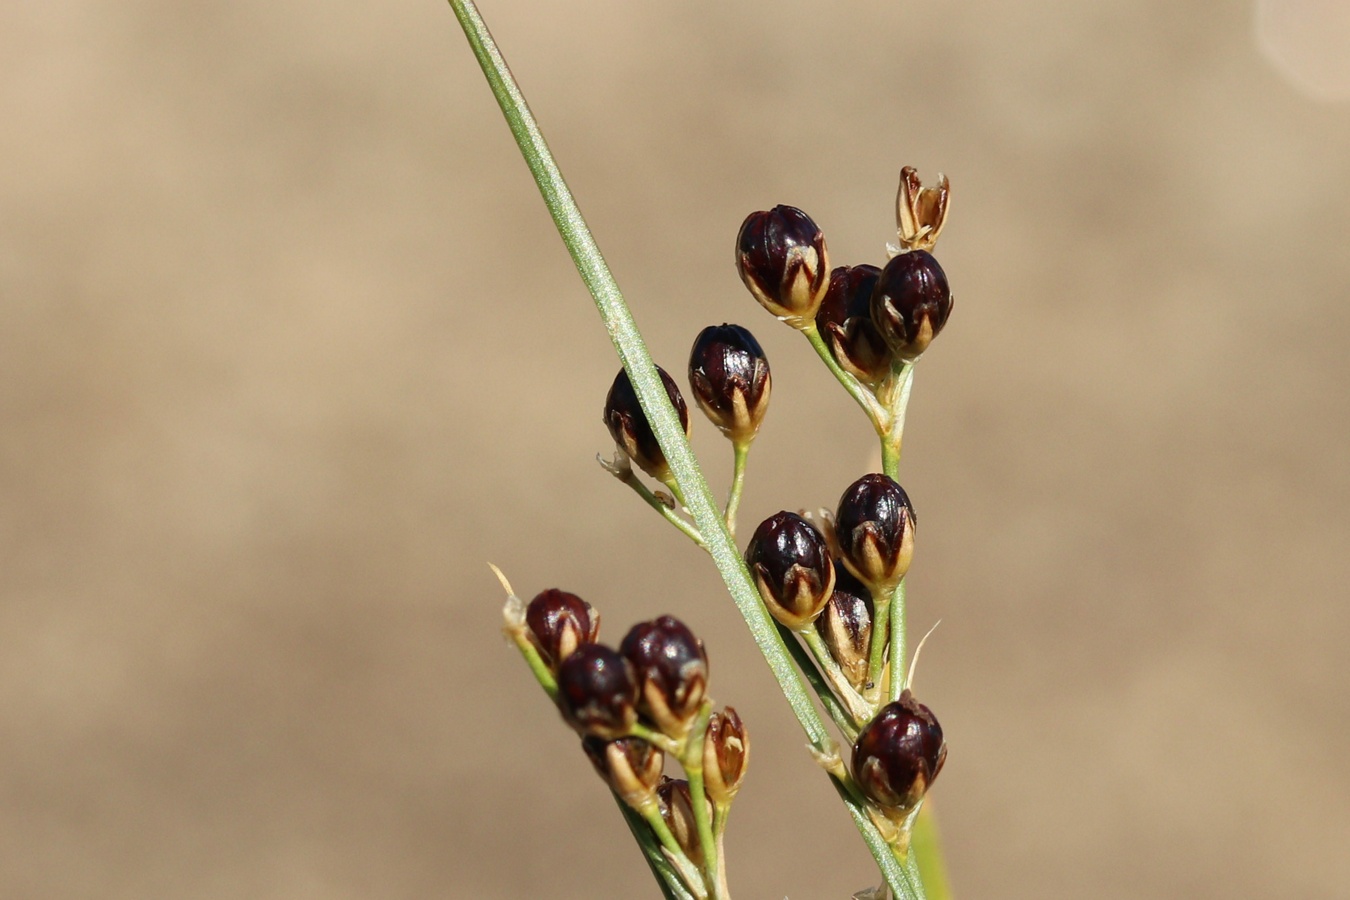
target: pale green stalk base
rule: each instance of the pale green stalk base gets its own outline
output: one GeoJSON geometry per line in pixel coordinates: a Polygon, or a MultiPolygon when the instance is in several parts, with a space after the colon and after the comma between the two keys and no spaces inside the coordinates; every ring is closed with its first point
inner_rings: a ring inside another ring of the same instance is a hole
{"type": "MultiPolygon", "coordinates": [[[[836,747],[811,699],[772,620],[762,605],[758,592],[699,469],[683,429],[628,308],[565,183],[530,110],[472,0],[449,0],[583,281],[589,289],[679,487],[681,495],[735,603],[813,748],[825,754],[836,747]]],[[[861,805],[844,790],[841,795],[885,879],[897,897],[906,900],[926,900],[916,867],[903,868],[861,805]]]]}

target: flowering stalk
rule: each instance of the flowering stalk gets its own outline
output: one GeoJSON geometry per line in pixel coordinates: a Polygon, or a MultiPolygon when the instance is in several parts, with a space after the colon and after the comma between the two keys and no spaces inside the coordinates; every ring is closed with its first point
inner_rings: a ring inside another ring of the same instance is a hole
{"type": "MultiPolygon", "coordinates": [[[[838,760],[838,750],[792,662],[791,655],[766,609],[694,458],[681,423],[623,298],[571,195],[522,94],[472,0],[449,0],[538,186],[555,224],[600,312],[641,405],[667,461],[679,499],[688,510],[735,603],[815,752],[838,760]]],[[[846,785],[846,777],[831,772],[834,783],[891,891],[898,899],[915,900],[926,897],[913,854],[904,862],[879,830],[866,805],[846,785]]]]}

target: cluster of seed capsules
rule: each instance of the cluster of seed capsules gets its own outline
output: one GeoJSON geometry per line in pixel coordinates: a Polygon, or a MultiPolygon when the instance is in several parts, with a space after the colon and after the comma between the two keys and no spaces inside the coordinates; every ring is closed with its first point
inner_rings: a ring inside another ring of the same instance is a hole
{"type": "MultiPolygon", "coordinates": [[[[835,773],[866,800],[875,820],[900,849],[906,845],[914,814],[945,761],[946,746],[937,717],[908,690],[904,659],[889,659],[893,645],[903,657],[902,620],[892,629],[893,613],[903,616],[903,581],[914,553],[915,513],[908,495],[890,474],[865,474],[845,490],[835,510],[815,516],[785,510],[761,522],[745,550],[745,561],[767,607],[795,651],[794,659],[827,687],[821,699],[852,746],[850,773],[837,766],[835,773]]],[[[883,466],[894,472],[913,365],[943,328],[953,307],[946,275],[931,252],[946,218],[950,191],[944,177],[935,188],[923,188],[913,168],[903,169],[897,205],[898,243],[886,265],[830,266],[823,232],[803,211],[786,205],[750,214],[737,237],[736,264],[743,281],[760,305],[805,336],[871,420],[882,442],[883,466]]],[[[770,367],[760,344],[744,326],[725,324],[704,329],[694,342],[688,366],[689,383],[696,403],[735,447],[736,464],[725,516],[733,535],[746,454],[764,419],[771,391],[770,367]]],[[[626,373],[620,370],[607,397],[603,418],[619,450],[609,469],[700,543],[698,531],[678,516],[679,489],[626,373]],[[670,496],[646,490],[633,475],[630,462],[669,488],[670,496]]],[[[689,410],[673,378],[657,369],[687,434],[689,410]]]]}
{"type": "Polygon", "coordinates": [[[749,737],[744,724],[732,706],[716,712],[707,693],[709,669],[705,646],[682,621],[668,615],[632,626],[616,649],[598,642],[600,614],[575,594],[551,588],[538,594],[526,605],[512,594],[505,611],[506,629],[567,722],[582,738],[582,747],[598,774],[650,832],[643,835],[695,897],[723,896],[726,876],[720,850],[729,808],[744,779],[749,755],[749,737]],[[667,755],[683,768],[687,777],[676,779],[664,775],[667,755]]]}

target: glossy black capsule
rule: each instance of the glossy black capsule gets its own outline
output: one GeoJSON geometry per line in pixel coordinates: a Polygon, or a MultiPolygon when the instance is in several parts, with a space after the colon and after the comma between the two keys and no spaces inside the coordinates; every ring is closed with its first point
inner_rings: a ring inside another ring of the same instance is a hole
{"type": "Polygon", "coordinates": [[[871,316],[878,330],[899,359],[912,360],[921,354],[944,327],[952,309],[953,300],[945,273],[932,255],[923,250],[916,250],[893,257],[883,269],[872,294],[871,316]]]}
{"type": "Polygon", "coordinates": [[[738,325],[725,324],[704,328],[694,342],[689,361],[689,379],[693,395],[698,405],[714,424],[732,441],[746,444],[754,438],[766,413],[771,390],[770,368],[762,347],[748,330],[738,325]]]}
{"type": "Polygon", "coordinates": [[[890,373],[893,357],[889,346],[873,322],[871,316],[871,298],[882,270],[872,264],[835,268],[831,275],[826,295],[816,316],[816,325],[840,366],[866,384],[875,386],[890,373]]]}
{"type": "Polygon", "coordinates": [[[684,734],[699,711],[706,693],[708,677],[708,659],[702,643],[687,626],[673,616],[667,615],[632,627],[621,643],[619,651],[629,662],[637,680],[639,711],[651,718],[662,732],[677,738],[684,734]]]}
{"type": "Polygon", "coordinates": [[[890,593],[909,570],[914,548],[915,515],[907,494],[894,480],[883,474],[868,474],[857,480],[841,496],[835,518],[836,537],[844,565],[876,595],[890,593]]]}
{"type": "Polygon", "coordinates": [[[547,665],[556,673],[559,664],[581,645],[595,642],[600,624],[599,613],[577,595],[554,588],[541,592],[528,604],[525,617],[528,636],[547,665]]]}
{"type": "Polygon", "coordinates": [[[853,749],[852,766],[854,779],[869,798],[882,808],[903,813],[917,805],[938,775],[946,759],[946,746],[941,727],[931,711],[915,699],[909,691],[904,691],[899,700],[889,703],[860,732],[853,749]]]}
{"type": "Polygon", "coordinates": [[[613,739],[625,736],[637,720],[637,684],[628,661],[616,651],[604,645],[591,643],[581,646],[560,665],[558,671],[558,705],[565,720],[582,735],[613,739]]]}
{"type": "Polygon", "coordinates": [[[826,538],[799,514],[783,511],[763,521],[754,534],[747,548],[745,559],[769,611],[783,625],[794,630],[801,630],[810,626],[826,604],[834,587],[834,568],[826,538]]]}
{"type": "Polygon", "coordinates": [[[770,210],[752,213],[745,220],[738,235],[736,261],[741,278],[753,295],[771,313],[794,327],[803,328],[812,321],[825,293],[829,276],[828,253],[823,232],[805,213],[794,207],[779,205],[770,210]]]}
{"type": "MultiPolygon", "coordinates": [[[[621,369],[615,379],[607,396],[603,415],[604,421],[617,446],[645,472],[660,481],[667,481],[670,475],[667,462],[639,401],[627,372],[621,369]]],[[[658,374],[679,417],[683,429],[688,435],[690,423],[686,404],[676,383],[665,371],[657,367],[658,374]]]]}

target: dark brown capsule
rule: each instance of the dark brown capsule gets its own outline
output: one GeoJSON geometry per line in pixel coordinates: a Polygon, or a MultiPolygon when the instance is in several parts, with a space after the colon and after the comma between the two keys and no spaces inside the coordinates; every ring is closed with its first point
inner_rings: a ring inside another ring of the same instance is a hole
{"type": "Polygon", "coordinates": [[[902,813],[912,810],[921,800],[940,772],[946,757],[946,747],[941,727],[932,712],[905,690],[897,701],[888,704],[861,731],[854,746],[852,757],[853,777],[865,794],[881,808],[902,813]]]}
{"type": "MultiPolygon", "coordinates": [[[[702,868],[705,860],[700,842],[692,804],[693,800],[688,780],[665,778],[658,789],[661,815],[680,847],[695,865],[702,868]]],[[[708,803],[707,797],[701,797],[699,802],[708,803]]]]}
{"type": "Polygon", "coordinates": [[[638,710],[648,716],[663,733],[678,739],[684,735],[700,709],[705,696],[708,677],[708,659],[701,641],[679,619],[667,615],[633,626],[621,642],[620,653],[630,662],[638,684],[638,710]]]}
{"type": "Polygon", "coordinates": [[[738,234],[736,261],[741,278],[758,302],[774,315],[796,328],[804,328],[811,323],[824,296],[829,276],[828,254],[823,233],[805,213],[793,207],[780,205],[768,211],[755,212],[746,218],[738,234]]]}
{"type": "MultiPolygon", "coordinates": [[[[645,472],[660,481],[665,482],[670,476],[668,465],[654,433],[639,402],[635,391],[626,371],[621,369],[615,379],[607,396],[604,411],[604,421],[617,446],[645,472]]],[[[688,435],[690,425],[687,407],[676,383],[663,369],[657,367],[658,374],[679,417],[683,429],[688,435]]]]}
{"type": "Polygon", "coordinates": [[[547,665],[556,673],[559,664],[581,645],[595,642],[600,624],[599,613],[577,595],[554,588],[541,592],[528,604],[525,616],[528,636],[547,665]]]}
{"type": "Polygon", "coordinates": [[[662,778],[664,755],[662,751],[648,742],[636,737],[623,738],[611,741],[587,735],[582,741],[583,748],[598,774],[630,807],[639,808],[655,799],[656,790],[662,778]]]}
{"type": "Polygon", "coordinates": [[[758,527],[746,550],[746,561],[769,611],[784,626],[799,631],[809,627],[827,602],[834,587],[834,568],[826,541],[819,531],[798,514],[783,511],[765,520],[758,527]]]}
{"type": "Polygon", "coordinates": [[[855,688],[864,689],[867,678],[873,623],[873,607],[870,591],[841,564],[836,561],[836,581],[832,595],[820,617],[815,622],[815,627],[822,638],[831,656],[840,667],[849,683],[855,688]]]}
{"type": "Polygon", "coordinates": [[[728,438],[737,443],[747,443],[754,438],[766,413],[771,390],[770,368],[763,349],[748,330],[738,325],[725,324],[704,328],[694,343],[689,361],[689,379],[694,398],[701,409],[728,438]]]}
{"type": "Polygon", "coordinates": [[[859,479],[847,489],[841,497],[835,519],[836,537],[844,565],[877,596],[890,594],[909,569],[914,549],[915,518],[913,508],[906,493],[894,480],[883,474],[868,474],[859,479]]]}
{"type": "Polygon", "coordinates": [[[626,735],[637,720],[637,685],[628,661],[611,647],[594,643],[581,646],[560,665],[558,671],[558,705],[565,720],[583,736],[593,736],[605,739],[616,739],[626,735]]]}
{"type": "Polygon", "coordinates": [[[922,249],[894,256],[883,269],[872,295],[871,316],[878,330],[899,359],[911,360],[919,356],[943,328],[951,312],[953,301],[945,273],[932,255],[922,249]]]}
{"type": "Polygon", "coordinates": [[[817,327],[840,366],[866,384],[875,386],[890,373],[893,358],[889,346],[871,319],[871,298],[882,269],[869,265],[835,268],[831,275],[826,296],[816,316],[817,327]]]}
{"type": "Polygon", "coordinates": [[[748,763],[750,744],[747,730],[733,707],[728,706],[724,711],[713,713],[709,720],[704,743],[704,769],[705,789],[710,799],[716,804],[724,807],[732,801],[743,782],[748,763]]]}

